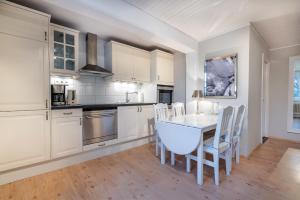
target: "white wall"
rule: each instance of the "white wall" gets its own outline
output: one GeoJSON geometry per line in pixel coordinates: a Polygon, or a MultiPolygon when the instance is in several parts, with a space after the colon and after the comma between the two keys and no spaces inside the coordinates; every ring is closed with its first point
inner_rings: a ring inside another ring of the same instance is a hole
{"type": "MultiPolygon", "coordinates": [[[[237,95],[237,99],[206,99],[207,101],[214,102],[218,102],[222,105],[231,105],[236,106],[242,104],[248,105],[249,67],[249,27],[245,27],[235,31],[210,39],[199,43],[199,54],[192,53],[187,55],[187,62],[186,85],[187,89],[186,93],[187,105],[187,112],[194,112],[196,108],[195,107],[195,103],[192,98],[192,93],[194,89],[203,89],[204,85],[204,65],[205,57],[210,57],[220,55],[224,55],[232,53],[238,53],[238,66],[237,95]]],[[[248,152],[247,135],[247,120],[245,120],[245,124],[242,139],[242,144],[241,153],[246,156],[251,152],[248,152]]]]}
{"type": "Polygon", "coordinates": [[[178,52],[177,51],[174,55],[174,97],[173,102],[181,102],[185,103],[186,99],[186,58],[185,54],[178,52]]]}
{"type": "Polygon", "coordinates": [[[270,59],[271,63],[270,72],[270,97],[269,108],[270,112],[269,117],[269,136],[279,138],[297,141],[300,141],[300,134],[287,133],[287,120],[288,98],[288,81],[289,77],[288,73],[289,69],[289,57],[296,56],[300,55],[300,46],[294,46],[296,47],[285,48],[273,51],[270,52],[270,59]]]}
{"type": "Polygon", "coordinates": [[[251,25],[250,28],[250,38],[249,42],[250,46],[249,63],[249,83],[248,106],[248,137],[247,141],[248,145],[248,152],[252,152],[261,142],[261,107],[262,73],[262,55],[265,54],[265,60],[268,60],[268,48],[265,43],[260,36],[251,25]]]}

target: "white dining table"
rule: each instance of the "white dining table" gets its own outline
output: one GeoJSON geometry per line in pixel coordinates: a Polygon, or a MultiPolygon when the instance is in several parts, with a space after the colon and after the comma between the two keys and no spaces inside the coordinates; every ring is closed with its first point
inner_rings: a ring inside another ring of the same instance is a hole
{"type": "MultiPolygon", "coordinates": [[[[193,151],[197,150],[197,183],[201,185],[203,184],[203,135],[207,132],[216,128],[218,117],[218,115],[214,114],[189,114],[178,117],[171,117],[167,119],[158,121],[157,127],[162,127],[159,132],[159,136],[161,140],[161,164],[165,164],[165,148],[176,154],[189,156],[193,151]]],[[[190,159],[188,159],[187,165],[190,165],[190,159]]]]}

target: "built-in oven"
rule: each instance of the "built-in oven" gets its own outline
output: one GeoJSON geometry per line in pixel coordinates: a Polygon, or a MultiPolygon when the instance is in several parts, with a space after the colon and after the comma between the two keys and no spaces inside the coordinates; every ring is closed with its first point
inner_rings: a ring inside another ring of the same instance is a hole
{"type": "Polygon", "coordinates": [[[84,111],[83,116],[83,145],[87,145],[101,142],[109,140],[116,139],[117,137],[117,109],[113,109],[111,110],[100,110],[84,111]]]}
{"type": "Polygon", "coordinates": [[[157,85],[157,103],[162,103],[166,104],[171,105],[173,100],[173,92],[174,88],[173,86],[161,85],[157,85]]]}

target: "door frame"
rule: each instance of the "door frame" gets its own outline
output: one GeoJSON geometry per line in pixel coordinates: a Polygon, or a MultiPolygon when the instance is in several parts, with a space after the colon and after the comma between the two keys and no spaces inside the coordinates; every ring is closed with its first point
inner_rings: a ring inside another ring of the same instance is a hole
{"type": "Polygon", "coordinates": [[[300,54],[299,56],[295,56],[289,57],[289,71],[288,88],[288,101],[287,118],[287,132],[294,133],[300,133],[300,129],[294,129],[293,126],[293,107],[294,85],[294,64],[296,60],[300,60],[300,54]]]}
{"type": "Polygon", "coordinates": [[[263,143],[263,137],[268,137],[269,133],[269,89],[270,69],[270,63],[266,58],[264,52],[262,55],[262,67],[261,86],[261,143],[263,143]]]}

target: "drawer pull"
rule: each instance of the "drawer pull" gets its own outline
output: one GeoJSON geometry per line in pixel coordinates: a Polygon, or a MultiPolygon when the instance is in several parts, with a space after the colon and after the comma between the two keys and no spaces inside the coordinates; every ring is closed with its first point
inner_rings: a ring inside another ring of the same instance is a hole
{"type": "Polygon", "coordinates": [[[98,145],[99,147],[107,145],[104,143],[102,143],[98,145]]]}
{"type": "Polygon", "coordinates": [[[66,112],[68,113],[62,113],[65,115],[72,115],[74,113],[70,112],[66,112]]]}

